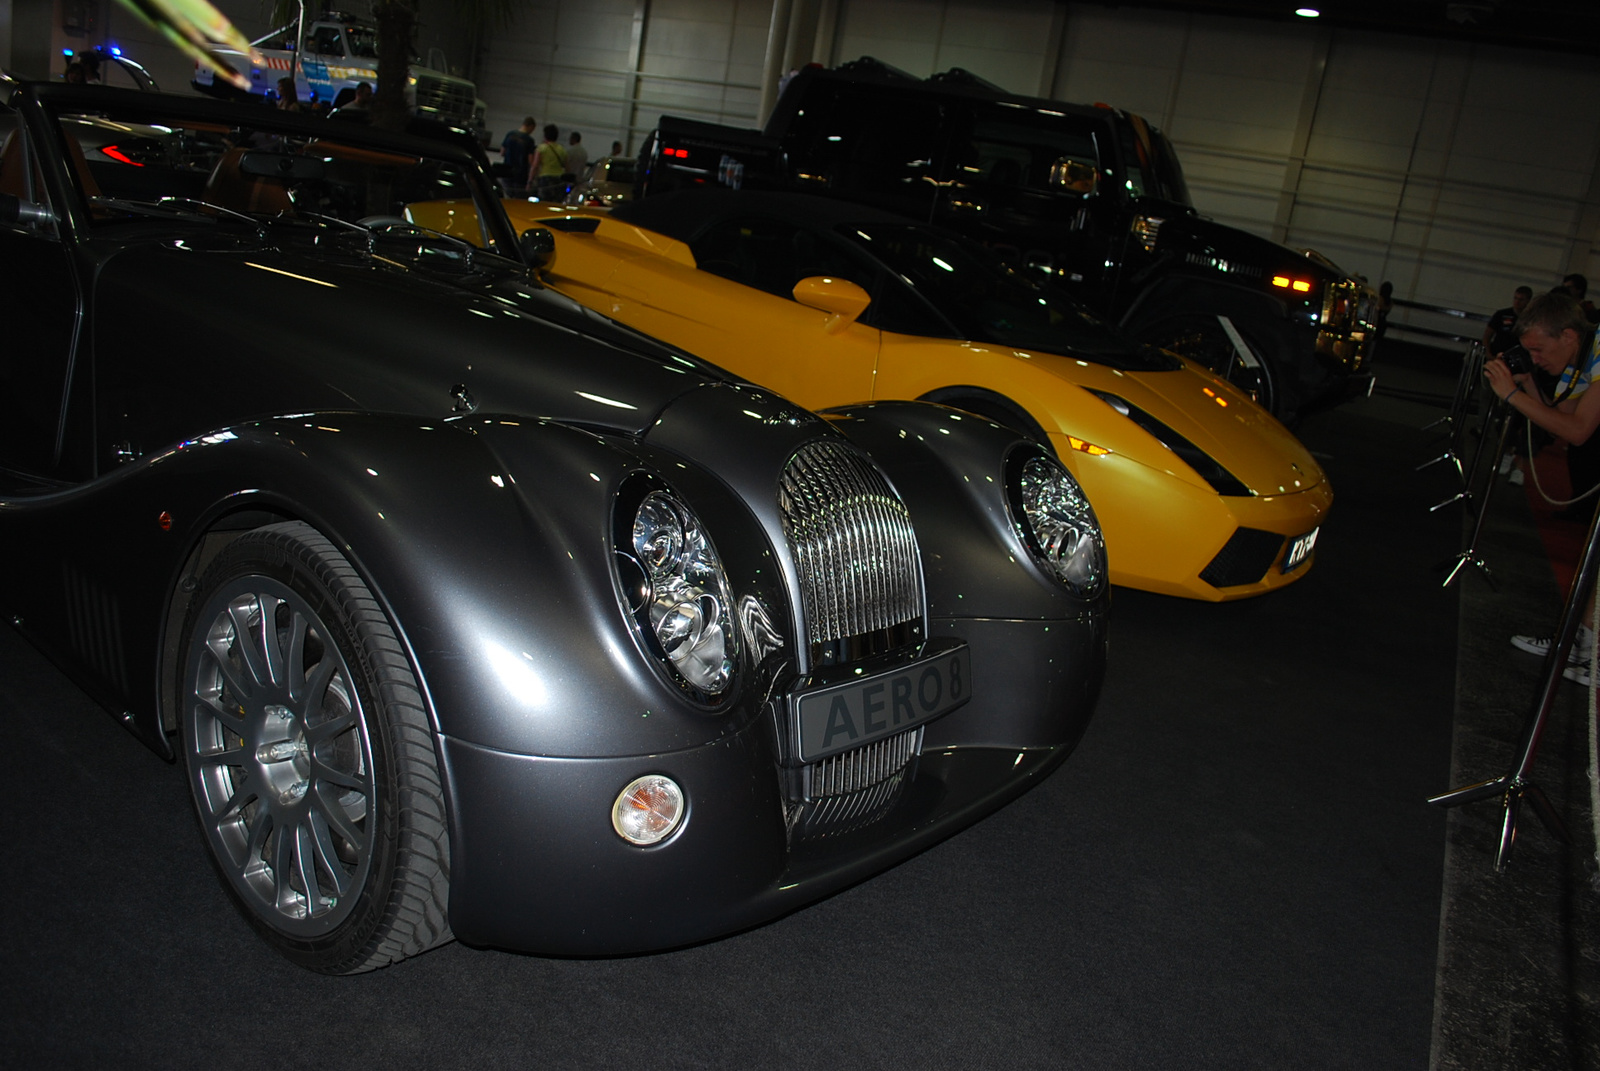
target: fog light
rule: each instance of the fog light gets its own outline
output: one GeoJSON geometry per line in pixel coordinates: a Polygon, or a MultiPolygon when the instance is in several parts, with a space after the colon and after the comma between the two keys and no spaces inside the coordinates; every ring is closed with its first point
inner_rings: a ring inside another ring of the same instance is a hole
{"type": "Polygon", "coordinates": [[[658,775],[648,775],[632,781],[619,795],[613,807],[612,820],[615,831],[630,843],[643,846],[657,843],[672,833],[680,824],[684,810],[684,800],[681,788],[669,778],[658,775]]]}

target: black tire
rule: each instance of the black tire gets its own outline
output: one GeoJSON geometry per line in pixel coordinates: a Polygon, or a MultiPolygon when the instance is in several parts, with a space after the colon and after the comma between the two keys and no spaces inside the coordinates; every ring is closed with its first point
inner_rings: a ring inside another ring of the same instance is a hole
{"type": "Polygon", "coordinates": [[[926,394],[917,400],[936,403],[964,410],[1011,428],[1030,440],[1051,450],[1047,433],[1034,417],[1021,406],[1005,396],[974,387],[953,387],[939,389],[926,394]]]}
{"type": "Polygon", "coordinates": [[[222,882],[257,931],[292,962],[322,973],[349,974],[381,967],[448,941],[449,840],[434,741],[415,675],[392,627],[369,589],[334,545],[305,523],[285,522],[250,531],[228,544],[205,570],[185,613],[179,666],[180,738],[195,811],[222,882]]]}
{"type": "Polygon", "coordinates": [[[1237,318],[1229,318],[1245,350],[1242,354],[1217,316],[1208,312],[1176,316],[1137,330],[1135,334],[1138,339],[1173,352],[1214,372],[1251,396],[1264,408],[1286,422],[1292,417],[1292,402],[1281,389],[1271,351],[1249,324],[1237,318]]]}

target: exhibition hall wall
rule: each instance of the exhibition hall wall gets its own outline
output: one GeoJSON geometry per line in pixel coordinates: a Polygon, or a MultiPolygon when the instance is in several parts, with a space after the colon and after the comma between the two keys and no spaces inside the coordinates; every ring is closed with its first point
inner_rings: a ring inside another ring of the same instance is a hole
{"type": "MultiPolygon", "coordinates": [[[[1015,92],[1138,111],[1173,137],[1201,213],[1296,246],[1313,248],[1372,281],[1391,280],[1398,297],[1481,312],[1504,306],[1519,283],[1544,289],[1575,269],[1600,282],[1600,223],[1600,70],[1590,58],[1328,28],[1310,20],[1275,22],[1038,0],[531,0],[505,26],[474,30],[456,26],[450,0],[424,0],[418,44],[444,47],[454,68],[477,80],[495,142],[527,116],[581,132],[593,158],[617,140],[631,153],[663,112],[749,127],[761,125],[764,65],[771,38],[788,68],[811,60],[831,64],[868,54],[919,76],[959,66],[1015,92]],[[774,7],[786,15],[772,33],[774,7]]],[[[109,0],[54,0],[59,22],[66,8],[97,10],[108,32],[130,39],[167,88],[186,89],[188,66],[109,0]]],[[[268,6],[257,0],[222,0],[218,5],[252,37],[265,32],[268,6]]],[[[4,28],[13,56],[31,55],[19,22],[4,28]]],[[[0,15],[30,4],[0,0],[0,15]]]]}
{"type": "MultiPolygon", "coordinates": [[[[959,66],[1015,92],[1139,111],[1173,138],[1183,158],[1196,203],[1204,214],[1299,247],[1311,247],[1374,282],[1392,280],[1399,297],[1480,312],[1504,306],[1516,285],[1551,286],[1572,269],[1600,280],[1595,241],[1600,225],[1600,72],[1591,59],[1375,33],[1332,31],[1311,21],[1282,23],[1041,0],[842,0],[818,14],[811,46],[791,55],[831,64],[868,54],[918,76],[959,66]]],[[[479,81],[497,137],[526,115],[582,130],[593,152],[617,137],[631,152],[661,112],[758,127],[760,84],[772,4],[752,0],[538,0],[485,47],[479,81]]]]}

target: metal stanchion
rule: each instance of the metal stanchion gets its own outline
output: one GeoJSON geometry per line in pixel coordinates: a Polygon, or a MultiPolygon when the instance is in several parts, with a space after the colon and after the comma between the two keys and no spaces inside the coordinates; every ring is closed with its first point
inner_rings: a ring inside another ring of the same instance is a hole
{"type": "MultiPolygon", "coordinates": [[[[1480,423],[1477,442],[1474,448],[1471,462],[1462,477],[1463,481],[1462,488],[1455,494],[1429,508],[1430,513],[1458,501],[1464,501],[1469,509],[1473,509],[1474,489],[1486,445],[1493,437],[1494,421],[1503,417],[1508,423],[1511,415],[1505,410],[1503,402],[1496,400],[1485,407],[1480,423]]],[[[1505,432],[1503,428],[1498,438],[1498,451],[1492,460],[1490,468],[1491,474],[1497,474],[1499,457],[1503,454],[1505,446],[1505,432]]]]}
{"type": "Polygon", "coordinates": [[[1499,796],[1503,809],[1501,838],[1496,857],[1496,870],[1505,870],[1516,839],[1522,801],[1530,802],[1546,828],[1563,843],[1569,838],[1564,823],[1540,788],[1530,780],[1534,762],[1565,668],[1600,567],[1600,554],[1595,546],[1600,529],[1600,511],[1596,512],[1562,616],[1560,629],[1544,659],[1539,690],[1522,729],[1516,756],[1509,772],[1500,777],[1455,789],[1428,800],[1444,808],[1499,796]]]}
{"type": "Polygon", "coordinates": [[[1484,431],[1474,455],[1467,486],[1460,494],[1433,508],[1437,509],[1458,498],[1470,498],[1471,482],[1476,479],[1484,444],[1489,438],[1488,432],[1495,420],[1499,421],[1494,460],[1489,466],[1483,489],[1479,499],[1476,519],[1468,547],[1455,557],[1441,587],[1448,587],[1468,564],[1476,566],[1493,588],[1495,583],[1492,573],[1478,551],[1478,545],[1488,513],[1488,505],[1499,476],[1498,460],[1504,453],[1514,411],[1505,401],[1497,400],[1490,408],[1484,431]]]}
{"type": "Polygon", "coordinates": [[[1415,472],[1442,462],[1450,462],[1455,468],[1460,479],[1466,481],[1460,457],[1469,404],[1478,385],[1484,363],[1485,351],[1480,340],[1470,343],[1463,357],[1450,409],[1445,415],[1425,426],[1422,431],[1444,423],[1449,433],[1444,453],[1417,466],[1415,472]]]}

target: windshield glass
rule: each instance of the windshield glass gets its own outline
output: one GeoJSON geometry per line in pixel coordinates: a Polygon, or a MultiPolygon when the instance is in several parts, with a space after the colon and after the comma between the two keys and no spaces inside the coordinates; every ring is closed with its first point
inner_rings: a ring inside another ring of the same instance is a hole
{"type": "Polygon", "coordinates": [[[164,218],[311,220],[369,226],[416,226],[442,231],[484,247],[497,248],[510,237],[492,214],[495,207],[473,167],[419,152],[397,152],[362,140],[365,127],[328,120],[319,130],[280,124],[273,109],[240,109],[235,114],[250,125],[237,125],[165,111],[159,105],[147,108],[133,106],[60,111],[56,117],[69,149],[70,170],[95,228],[119,226],[135,220],[164,218]]]}
{"type": "Polygon", "coordinates": [[[1157,130],[1150,128],[1140,116],[1130,114],[1119,130],[1127,172],[1127,188],[1134,197],[1150,197],[1193,208],[1178,158],[1169,140],[1157,130]]]}
{"type": "Polygon", "coordinates": [[[1059,177],[1067,164],[1076,164],[1091,172],[1101,166],[1092,123],[1060,113],[996,105],[973,109],[972,128],[963,148],[957,149],[959,182],[1022,188],[1046,193],[1075,195],[1077,200],[1088,190],[1067,185],[1059,177]]]}
{"type": "Polygon", "coordinates": [[[378,47],[376,30],[366,27],[346,25],[344,29],[346,43],[351,56],[374,59],[378,58],[378,47]]]}
{"type": "Polygon", "coordinates": [[[633,184],[636,180],[636,165],[634,159],[616,158],[610,158],[606,166],[604,175],[596,175],[596,180],[624,184],[633,184]]]}
{"type": "Polygon", "coordinates": [[[1064,355],[1125,370],[1158,371],[1182,367],[1174,358],[1153,348],[1136,345],[1058,291],[1010,269],[978,245],[916,225],[873,224],[840,226],[839,232],[871,254],[920,293],[967,339],[1064,355]]]}
{"type": "Polygon", "coordinates": [[[1156,150],[1154,156],[1154,174],[1159,195],[1164,199],[1180,204],[1192,205],[1178,157],[1170,141],[1162,133],[1154,132],[1152,140],[1156,150]]]}

